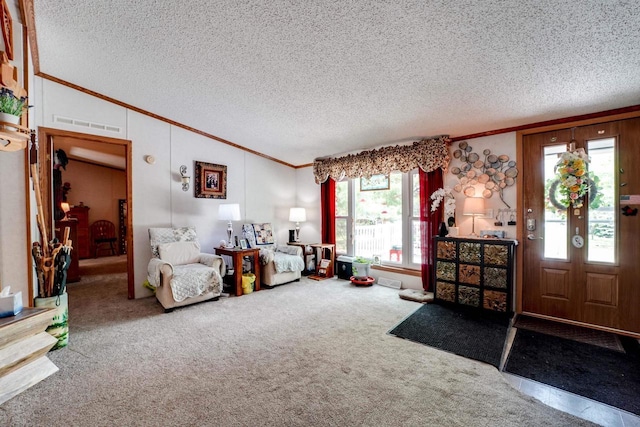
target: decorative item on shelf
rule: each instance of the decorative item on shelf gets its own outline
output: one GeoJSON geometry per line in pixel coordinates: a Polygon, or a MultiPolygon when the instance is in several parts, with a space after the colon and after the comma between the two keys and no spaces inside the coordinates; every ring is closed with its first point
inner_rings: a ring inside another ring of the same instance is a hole
{"type": "Polygon", "coordinates": [[[181,178],[182,190],[186,192],[187,191],[189,190],[190,178],[190,176],[186,175],[187,171],[187,167],[185,165],[181,165],[179,170],[180,172],[181,178]]]}
{"type": "Polygon", "coordinates": [[[239,204],[219,204],[218,214],[219,220],[224,220],[228,221],[227,235],[228,237],[227,242],[228,240],[227,248],[233,248],[234,246],[232,238],[233,234],[233,228],[232,221],[237,221],[241,219],[239,204]]]}
{"type": "Polygon", "coordinates": [[[438,233],[439,237],[444,237],[448,234],[447,225],[444,223],[446,222],[441,222],[440,224],[438,233]]]}
{"type": "Polygon", "coordinates": [[[26,148],[31,132],[28,128],[19,125],[21,117],[28,107],[27,102],[27,93],[18,82],[18,70],[9,61],[6,52],[0,52],[0,151],[17,151],[26,148]]]}
{"type": "Polygon", "coordinates": [[[463,215],[468,216],[472,216],[472,232],[469,236],[477,237],[477,234],[475,232],[475,217],[484,215],[485,213],[484,199],[480,197],[469,197],[465,199],[463,207],[463,215]]]}
{"type": "Polygon", "coordinates": [[[561,154],[559,159],[555,166],[555,170],[556,176],[559,182],[559,190],[564,199],[558,201],[567,207],[571,205],[575,208],[579,208],[583,206],[583,199],[590,187],[590,181],[587,166],[590,161],[589,157],[585,152],[583,148],[576,149],[573,134],[574,130],[572,128],[572,139],[568,147],[568,151],[561,154]]]}
{"type": "Polygon", "coordinates": [[[294,207],[290,209],[289,221],[295,222],[296,226],[295,231],[295,241],[298,242],[300,241],[300,228],[299,223],[306,221],[306,212],[305,208],[294,207]]]}
{"type": "Polygon", "coordinates": [[[455,226],[455,214],[456,202],[454,197],[449,187],[444,187],[437,190],[431,194],[430,199],[433,200],[431,207],[431,212],[435,212],[439,207],[444,199],[444,219],[446,223],[450,226],[455,226]]]}

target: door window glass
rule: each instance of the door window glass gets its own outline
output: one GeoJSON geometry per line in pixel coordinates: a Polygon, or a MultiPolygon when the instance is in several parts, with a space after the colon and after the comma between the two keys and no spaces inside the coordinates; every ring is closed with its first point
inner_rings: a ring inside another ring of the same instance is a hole
{"type": "Polygon", "coordinates": [[[616,239],[617,233],[615,215],[616,209],[615,160],[614,156],[615,148],[615,139],[611,138],[587,141],[587,150],[590,157],[589,169],[591,177],[588,214],[588,243],[587,247],[588,261],[610,263],[616,263],[616,239]]]}
{"type": "Polygon", "coordinates": [[[544,247],[544,258],[567,259],[568,234],[567,215],[567,209],[558,203],[559,193],[557,189],[559,182],[556,178],[555,166],[558,161],[558,154],[566,152],[566,144],[561,145],[547,146],[544,147],[544,187],[545,200],[544,223],[542,228],[544,247]]]}

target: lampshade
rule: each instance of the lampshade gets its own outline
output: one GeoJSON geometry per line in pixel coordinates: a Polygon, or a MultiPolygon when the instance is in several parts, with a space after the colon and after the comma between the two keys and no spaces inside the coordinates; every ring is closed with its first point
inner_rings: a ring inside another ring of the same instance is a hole
{"type": "Polygon", "coordinates": [[[61,208],[65,214],[69,212],[70,210],[70,206],[68,202],[62,202],[61,204],[61,208]]]}
{"type": "Polygon", "coordinates": [[[480,197],[468,197],[464,199],[463,211],[463,215],[472,215],[476,216],[485,214],[485,209],[484,198],[480,197]]]}
{"type": "Polygon", "coordinates": [[[218,217],[220,220],[237,221],[241,219],[239,204],[220,204],[218,211],[218,217]]]}
{"type": "Polygon", "coordinates": [[[306,221],[306,212],[305,208],[293,207],[295,208],[290,208],[290,212],[289,221],[294,222],[302,222],[306,221]]]}

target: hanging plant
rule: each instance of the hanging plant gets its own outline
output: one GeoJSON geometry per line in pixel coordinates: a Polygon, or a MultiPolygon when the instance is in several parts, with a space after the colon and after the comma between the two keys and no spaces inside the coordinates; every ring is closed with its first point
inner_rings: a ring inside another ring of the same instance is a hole
{"type": "Polygon", "coordinates": [[[583,204],[583,198],[589,189],[589,178],[587,170],[587,165],[590,161],[589,157],[582,148],[576,150],[563,153],[555,166],[555,170],[556,176],[559,182],[559,192],[563,197],[559,202],[563,205],[567,206],[571,205],[575,208],[580,208],[583,204]]]}

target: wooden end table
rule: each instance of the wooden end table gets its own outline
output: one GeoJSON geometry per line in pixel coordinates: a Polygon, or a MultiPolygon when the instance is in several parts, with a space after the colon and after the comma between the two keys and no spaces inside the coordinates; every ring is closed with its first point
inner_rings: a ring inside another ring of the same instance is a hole
{"type": "Polygon", "coordinates": [[[259,249],[255,248],[242,249],[240,248],[222,248],[218,247],[213,249],[217,255],[226,255],[231,257],[234,270],[235,290],[235,295],[240,297],[243,293],[242,288],[242,274],[243,256],[253,256],[253,272],[256,276],[254,284],[254,291],[260,291],[260,270],[259,249]]]}

